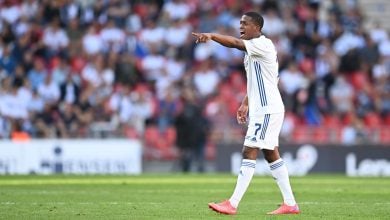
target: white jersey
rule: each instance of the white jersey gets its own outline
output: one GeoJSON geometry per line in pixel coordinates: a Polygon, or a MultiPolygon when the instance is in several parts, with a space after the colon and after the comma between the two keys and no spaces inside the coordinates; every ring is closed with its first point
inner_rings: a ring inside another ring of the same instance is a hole
{"type": "Polygon", "coordinates": [[[249,107],[249,117],[259,116],[260,115],[284,112],[284,106],[278,87],[278,82],[279,78],[278,73],[278,68],[277,53],[274,45],[271,40],[262,35],[260,37],[249,40],[243,40],[246,50],[244,61],[247,79],[247,92],[249,107]]]}

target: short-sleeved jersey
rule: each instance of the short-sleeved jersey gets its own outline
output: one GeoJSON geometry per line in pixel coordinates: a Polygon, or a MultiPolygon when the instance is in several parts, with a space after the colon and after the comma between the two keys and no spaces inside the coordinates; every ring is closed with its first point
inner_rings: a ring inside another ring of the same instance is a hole
{"type": "Polygon", "coordinates": [[[279,76],[278,69],[277,53],[274,45],[271,40],[262,35],[260,37],[249,40],[243,40],[246,50],[244,62],[247,78],[247,92],[249,107],[249,116],[252,117],[260,115],[284,112],[284,106],[278,87],[279,76]]]}

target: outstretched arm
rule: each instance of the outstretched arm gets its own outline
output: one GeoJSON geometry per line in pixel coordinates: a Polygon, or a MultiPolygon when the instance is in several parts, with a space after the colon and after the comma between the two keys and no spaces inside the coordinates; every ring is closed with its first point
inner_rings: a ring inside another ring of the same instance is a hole
{"type": "Polygon", "coordinates": [[[196,43],[203,43],[209,41],[207,40],[212,40],[219,43],[224,46],[232,48],[236,48],[240,50],[246,51],[245,45],[243,41],[243,40],[230,36],[213,33],[194,33],[193,31],[192,35],[196,37],[197,37],[196,43]]]}

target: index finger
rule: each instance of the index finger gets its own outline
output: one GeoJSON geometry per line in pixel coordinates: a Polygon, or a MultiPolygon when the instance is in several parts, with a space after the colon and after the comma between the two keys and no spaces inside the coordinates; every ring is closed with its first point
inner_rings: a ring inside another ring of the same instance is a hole
{"type": "Polygon", "coordinates": [[[202,34],[198,33],[192,32],[192,35],[198,37],[202,34]]]}

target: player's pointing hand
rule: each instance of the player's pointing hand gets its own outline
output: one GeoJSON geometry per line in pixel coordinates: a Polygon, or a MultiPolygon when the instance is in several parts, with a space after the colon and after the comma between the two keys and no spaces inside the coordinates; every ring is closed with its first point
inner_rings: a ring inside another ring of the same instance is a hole
{"type": "Polygon", "coordinates": [[[209,40],[211,40],[211,34],[209,33],[196,33],[192,32],[192,35],[196,37],[197,37],[196,42],[197,43],[204,43],[208,41],[209,40]]]}

